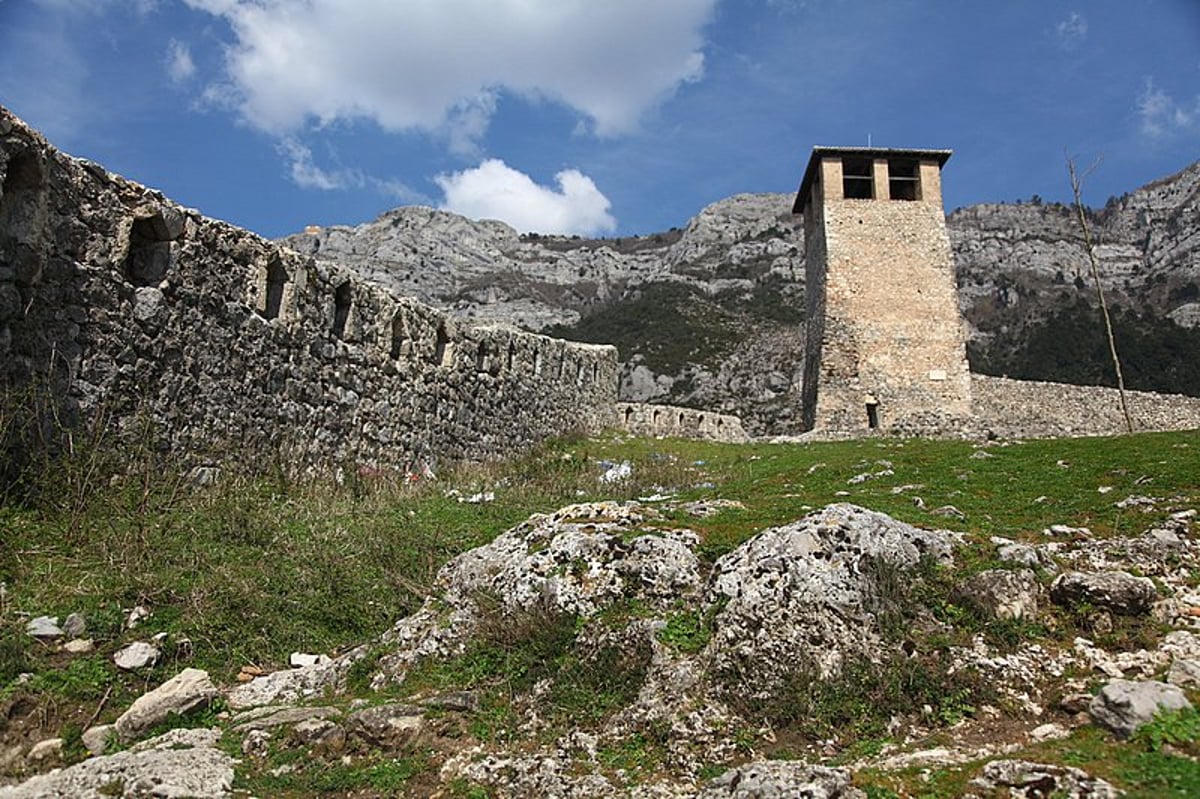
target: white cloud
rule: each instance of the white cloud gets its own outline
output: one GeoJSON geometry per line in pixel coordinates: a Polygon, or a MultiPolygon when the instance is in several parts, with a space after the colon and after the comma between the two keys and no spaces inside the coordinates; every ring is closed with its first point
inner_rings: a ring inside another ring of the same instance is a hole
{"type": "Polygon", "coordinates": [[[1172,96],[1154,84],[1153,78],[1147,77],[1142,91],[1137,98],[1137,112],[1140,119],[1142,132],[1150,137],[1160,137],[1171,133],[1195,131],[1200,133],[1200,95],[1193,98],[1191,104],[1176,101],[1172,96]]]}
{"type": "Polygon", "coordinates": [[[279,134],[338,120],[369,119],[390,131],[421,130],[446,136],[452,148],[467,151],[486,129],[501,91],[533,100],[560,102],[581,113],[599,136],[632,131],[642,114],[686,82],[700,78],[703,71],[702,32],[718,0],[439,0],[435,3],[373,0],[185,0],[192,7],[226,19],[236,39],[227,50],[223,94],[234,93],[239,114],[257,128],[279,134]]]}
{"type": "Polygon", "coordinates": [[[196,68],[188,45],[172,38],[169,43],[166,58],[167,73],[172,82],[177,84],[185,82],[195,74],[196,68]]]}
{"type": "Polygon", "coordinates": [[[1088,32],[1088,24],[1086,18],[1077,12],[1071,12],[1068,17],[1057,24],[1055,30],[1060,45],[1067,49],[1072,49],[1080,44],[1086,39],[1088,32]]]}
{"type": "Polygon", "coordinates": [[[289,175],[293,183],[300,187],[325,191],[370,188],[382,195],[404,203],[432,204],[429,197],[414,190],[400,180],[380,178],[367,175],[358,169],[344,168],[328,169],[317,165],[310,147],[293,137],[285,137],[278,143],[278,150],[287,162],[289,175]]]}
{"type": "Polygon", "coordinates": [[[615,230],[616,220],[609,214],[610,202],[597,188],[591,179],[574,169],[564,170],[555,175],[558,190],[539,185],[528,176],[497,159],[487,159],[476,168],[438,176],[434,179],[446,196],[441,208],[475,219],[498,219],[523,232],[591,235],[615,230]]]}

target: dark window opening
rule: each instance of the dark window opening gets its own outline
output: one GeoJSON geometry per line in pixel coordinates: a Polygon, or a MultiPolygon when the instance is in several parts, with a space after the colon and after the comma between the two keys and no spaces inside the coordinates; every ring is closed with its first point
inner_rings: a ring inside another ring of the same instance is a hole
{"type": "Polygon", "coordinates": [[[874,190],[873,161],[868,158],[843,158],[843,195],[845,199],[874,199],[874,190]]]}
{"type": "Polygon", "coordinates": [[[153,217],[136,219],[131,226],[128,254],[125,263],[126,277],[134,284],[140,286],[156,285],[165,277],[171,262],[171,246],[169,240],[163,240],[153,217]]]}
{"type": "Polygon", "coordinates": [[[910,159],[894,159],[888,161],[889,175],[889,199],[912,201],[918,200],[920,183],[918,162],[910,159]]]}
{"type": "Polygon", "coordinates": [[[511,372],[514,368],[516,353],[516,348],[515,343],[510,342],[507,354],[507,370],[511,372]]]}
{"type": "Polygon", "coordinates": [[[624,413],[624,423],[627,428],[631,425],[633,419],[634,413],[634,409],[631,407],[626,407],[624,413]]]}
{"type": "Polygon", "coordinates": [[[599,368],[598,364],[593,364],[592,371],[592,383],[599,383],[599,368]]]}
{"type": "Polygon", "coordinates": [[[678,426],[682,428],[685,424],[686,415],[683,413],[679,413],[677,422],[678,426]]]}
{"type": "Polygon", "coordinates": [[[532,370],[534,375],[540,375],[542,370],[542,356],[540,350],[535,350],[533,355],[532,370]]]}
{"type": "Polygon", "coordinates": [[[334,317],[332,331],[334,336],[339,339],[344,337],[351,305],[351,294],[352,288],[350,283],[346,282],[336,287],[334,298],[334,317]]]}
{"type": "Polygon", "coordinates": [[[288,275],[280,260],[272,259],[267,266],[266,293],[266,300],[264,306],[264,317],[269,320],[277,318],[281,311],[284,288],[288,281],[288,275]]]}
{"type": "Polygon", "coordinates": [[[405,329],[403,316],[398,312],[393,319],[391,329],[390,358],[397,359],[403,354],[405,342],[405,329]]]}
{"type": "Polygon", "coordinates": [[[477,351],[476,366],[476,370],[479,372],[484,372],[488,371],[488,348],[486,344],[481,342],[477,351]]]}
{"type": "Polygon", "coordinates": [[[566,370],[567,358],[564,353],[560,358],[558,372],[558,378],[561,379],[565,376],[566,370]]]}
{"type": "Polygon", "coordinates": [[[868,425],[870,429],[879,429],[878,404],[873,402],[865,404],[868,420],[868,425]]]}

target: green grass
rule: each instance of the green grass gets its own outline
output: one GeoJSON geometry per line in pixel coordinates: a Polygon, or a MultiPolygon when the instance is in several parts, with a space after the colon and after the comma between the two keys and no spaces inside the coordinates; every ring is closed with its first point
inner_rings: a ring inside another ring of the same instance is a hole
{"type": "MultiPolygon", "coordinates": [[[[110,721],[140,693],[189,665],[206,669],[227,683],[245,663],[280,667],[290,651],[336,652],[369,641],[419,606],[439,568],[452,556],[491,540],[533,512],[547,512],[574,502],[668,494],[676,501],[723,498],[743,504],[700,519],[664,502],[658,527],[688,527],[700,534],[700,555],[708,565],[765,527],[784,524],[832,501],[854,502],[920,526],[959,529],[967,538],[951,574],[924,563],[916,580],[885,581],[907,596],[873,610],[896,636],[915,624],[901,609],[912,598],[962,635],[980,633],[1002,650],[1047,633],[1038,623],[988,621],[957,601],[952,585],[974,571],[995,566],[989,535],[1042,542],[1042,529],[1056,523],[1088,527],[1098,536],[1136,534],[1176,510],[1200,503],[1200,432],[989,445],[990,458],[971,458],[977,447],[965,442],[882,439],[790,445],[741,445],[605,436],[552,442],[512,462],[464,466],[415,483],[350,477],[341,484],[291,481],[281,476],[231,477],[199,490],[171,478],[169,465],[149,461],[115,482],[73,461],[38,491],[8,496],[0,514],[0,701],[29,700],[44,708],[77,708],[69,722],[110,721]],[[72,659],[23,635],[23,614],[63,616],[83,612],[98,650],[72,659]],[[109,658],[117,646],[166,632],[163,662],[145,674],[118,673],[109,658]],[[630,462],[633,474],[625,483],[600,484],[601,460],[630,462]],[[1131,493],[1165,498],[1150,514],[1113,505],[1131,493]],[[140,603],[154,612],[134,631],[123,629],[126,612],[140,603]],[[491,490],[494,502],[460,503],[451,488],[463,496],[491,490]],[[887,460],[894,474],[851,485],[854,475],[882,471],[887,460]],[[949,504],[965,515],[961,520],[928,512],[949,504]]],[[[615,644],[578,648],[578,640],[605,641],[600,627],[651,613],[633,600],[584,623],[573,617],[535,617],[485,630],[462,657],[414,669],[402,693],[473,688],[481,706],[463,722],[467,734],[481,741],[508,741],[519,734],[523,702],[537,701],[551,737],[573,723],[596,729],[633,698],[649,653],[615,644]]],[[[920,658],[879,664],[851,664],[842,681],[817,687],[800,672],[786,701],[759,714],[775,723],[840,736],[846,752],[867,754],[884,740],[887,714],[928,703],[940,725],[971,715],[984,696],[966,674],[962,685],[939,683],[941,651],[951,641],[927,639],[920,658]]],[[[1146,795],[1186,795],[1198,778],[1192,762],[1158,749],[1074,737],[1076,751],[1059,750],[1055,756],[1079,758],[1125,787],[1148,786],[1146,795]]],[[[337,791],[402,791],[428,765],[415,756],[284,774],[261,793],[286,795],[301,783],[337,791]]],[[[658,640],[679,654],[699,653],[710,639],[712,618],[682,604],[664,617],[658,640]]],[[[643,730],[605,753],[606,767],[653,771],[662,752],[652,730],[643,730]]],[[[1054,635],[1062,639],[1087,621],[1062,612],[1054,635]]],[[[1114,641],[1157,634],[1151,625],[1125,630],[1117,619],[1114,641]]],[[[1186,721],[1173,721],[1160,732],[1165,743],[1191,733],[1186,721]]],[[[365,692],[373,657],[351,674],[352,689],[365,692]]],[[[930,793],[960,783],[960,775],[933,776],[930,793]]],[[[64,712],[61,730],[76,739],[64,712]]]]}

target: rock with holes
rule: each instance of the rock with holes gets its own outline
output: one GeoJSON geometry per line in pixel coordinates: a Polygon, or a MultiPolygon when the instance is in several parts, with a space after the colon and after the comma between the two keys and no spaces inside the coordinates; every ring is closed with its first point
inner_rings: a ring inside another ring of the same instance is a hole
{"type": "Polygon", "coordinates": [[[1115,799],[1121,795],[1112,785],[1077,768],[1017,760],[997,760],[985,765],[980,776],[971,782],[972,787],[985,791],[987,796],[1008,797],[1015,799],[1042,799],[1047,796],[1065,799],[1115,799]]]}
{"type": "Polygon", "coordinates": [[[120,742],[127,743],[135,739],[172,715],[183,715],[207,706],[219,695],[207,672],[189,667],[155,689],[139,697],[124,714],[115,721],[115,729],[120,742]]]}
{"type": "Polygon", "coordinates": [[[489,618],[518,616],[532,612],[589,618],[615,602],[635,599],[652,608],[664,609],[700,594],[699,561],[694,551],[698,539],[694,532],[675,530],[643,535],[641,526],[660,517],[653,507],[636,503],[597,502],[567,506],[551,514],[537,514],[485,545],[458,556],[441,569],[435,581],[435,593],[417,613],[398,622],[383,639],[396,650],[381,660],[381,680],[398,679],[413,661],[426,657],[444,657],[459,653],[467,640],[489,618]]]}
{"type": "Polygon", "coordinates": [[[813,765],[799,761],[759,761],[745,764],[729,770],[715,779],[699,793],[697,799],[793,799],[797,797],[808,799],[866,799],[867,794],[851,785],[851,773],[845,769],[813,765]]]}
{"type": "Polygon", "coordinates": [[[1089,713],[1096,723],[1112,731],[1119,737],[1125,738],[1131,736],[1137,729],[1151,721],[1156,713],[1166,710],[1177,710],[1193,707],[1179,687],[1156,681],[1131,681],[1117,678],[1105,685],[1093,699],[1089,707],[1089,713]]]}
{"type": "Polygon", "coordinates": [[[1134,576],[1122,571],[1084,572],[1066,572],[1055,579],[1050,588],[1050,598],[1057,604],[1069,607],[1084,605],[1106,610],[1121,615],[1133,616],[1147,614],[1158,597],[1158,592],[1152,581],[1147,578],[1134,576]]]}
{"type": "Polygon", "coordinates": [[[959,592],[962,597],[989,616],[999,619],[1029,619],[1037,615],[1039,586],[1035,573],[1027,569],[1017,570],[995,569],[977,573],[959,586],[959,592]]]}
{"type": "Polygon", "coordinates": [[[836,675],[846,657],[879,657],[879,634],[875,614],[893,600],[908,577],[903,574],[925,557],[948,562],[956,535],[943,531],[926,531],[855,505],[840,503],[826,507],[788,525],[763,531],[717,561],[710,576],[708,601],[721,610],[715,615],[713,635],[704,653],[711,673],[742,697],[770,698],[785,679],[799,668],[817,675],[836,675]]]}

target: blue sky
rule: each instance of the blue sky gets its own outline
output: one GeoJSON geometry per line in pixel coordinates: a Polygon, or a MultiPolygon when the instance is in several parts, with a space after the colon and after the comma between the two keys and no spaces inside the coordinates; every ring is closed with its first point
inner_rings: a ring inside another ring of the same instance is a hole
{"type": "Polygon", "coordinates": [[[0,102],[44,132],[58,148],[155,187],[184,204],[274,238],[311,224],[357,224],[400,204],[421,204],[506,220],[522,231],[625,235],[680,227],[706,204],[738,192],[794,192],[813,144],[952,148],[943,179],[947,209],[979,202],[1069,198],[1064,152],[1087,164],[1102,159],[1085,186],[1085,200],[1096,205],[1200,159],[1200,0],[443,0],[0,0],[0,102]]]}

